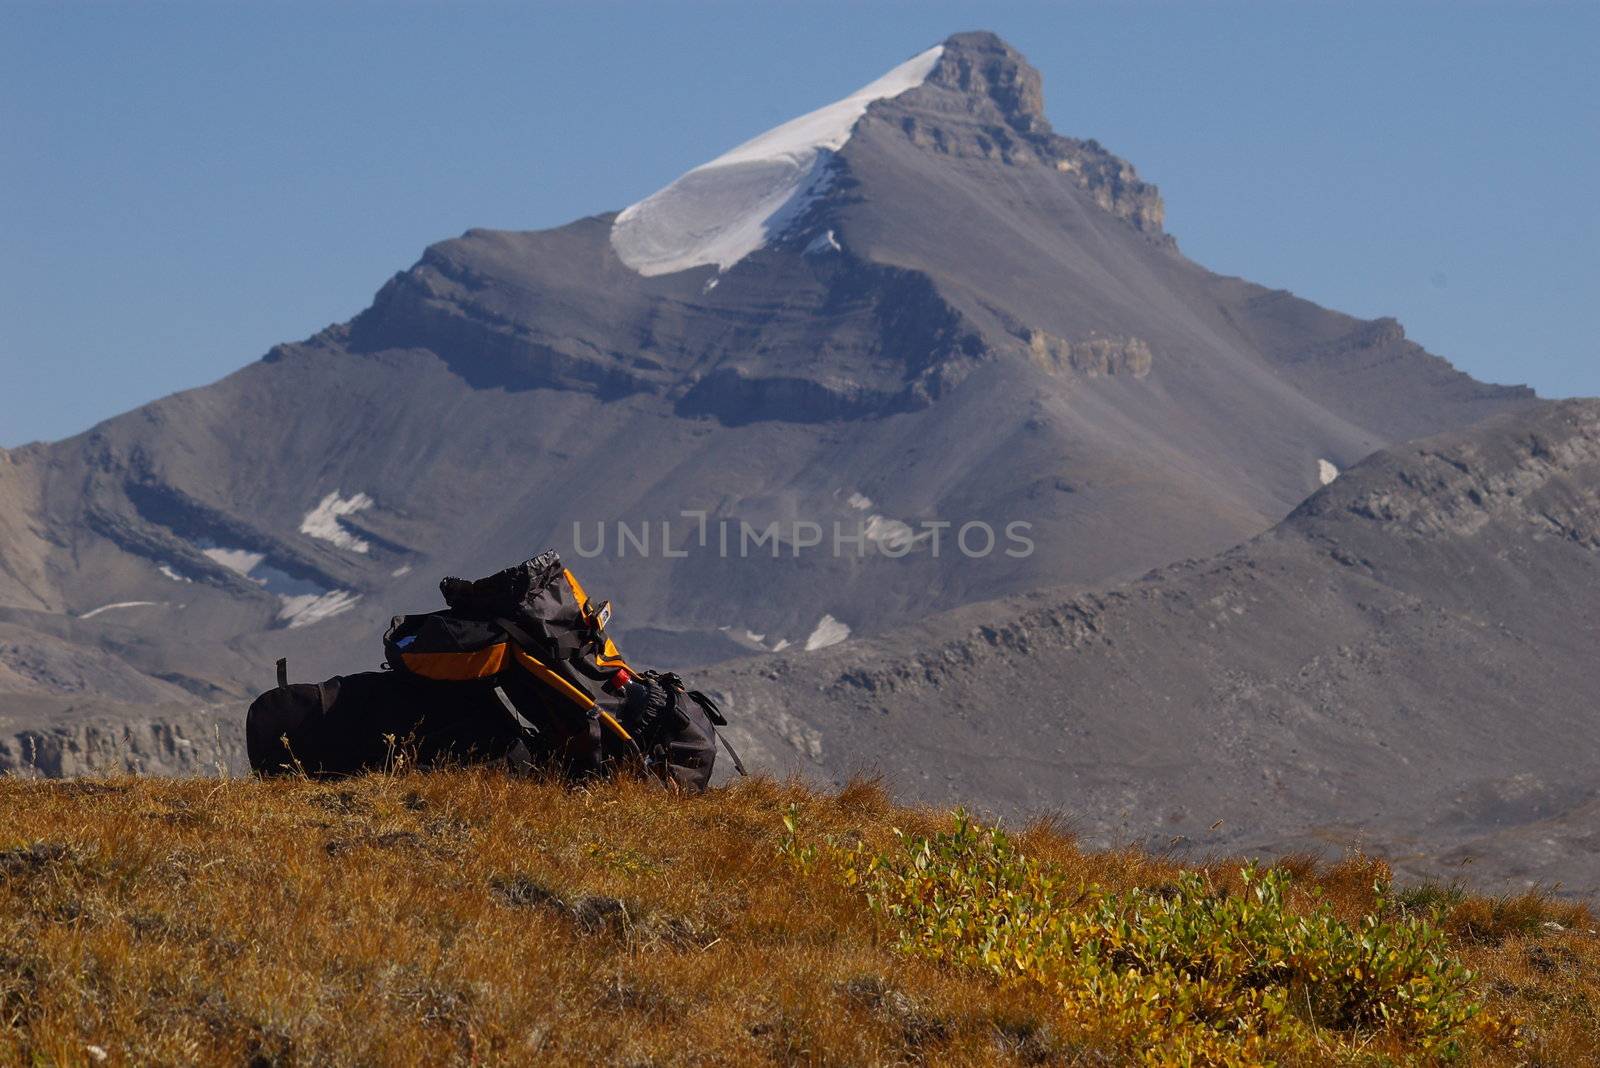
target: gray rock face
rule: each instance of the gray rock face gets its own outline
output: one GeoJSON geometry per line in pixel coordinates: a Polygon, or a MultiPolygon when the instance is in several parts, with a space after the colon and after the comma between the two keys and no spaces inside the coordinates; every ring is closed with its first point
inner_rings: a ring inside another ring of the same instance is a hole
{"type": "Polygon", "coordinates": [[[1586,896],[1600,892],[1600,871],[1587,822],[1600,787],[1600,655],[1600,400],[1553,403],[1374,455],[1338,477],[1270,531],[1216,558],[1179,564],[1098,593],[1044,593],[948,613],[906,630],[804,656],[781,656],[723,666],[709,679],[739,712],[740,740],[763,761],[833,780],[874,768],[917,798],[938,803],[976,803],[1005,814],[1057,809],[1096,842],[1274,851],[1360,844],[1395,858],[1402,871],[1510,887],[1553,881],[1586,896]]]}
{"type": "MultiPolygon", "coordinates": [[[[1056,135],[1043,115],[1038,72],[992,34],[951,37],[924,84],[869,106],[845,143],[822,161],[826,179],[734,266],[642,276],[616,255],[610,213],[544,232],[473,231],[434,246],[383,286],[369,309],[208,386],[160,399],[65,441],[0,452],[0,692],[191,708],[237,703],[272,682],[273,659],[287,654],[296,679],[375,668],[390,615],[438,607],[438,577],[487,573],[548,547],[560,548],[596,595],[615,600],[621,646],[643,663],[685,667],[889,630],[938,612],[1053,585],[1102,586],[1178,560],[1217,553],[1272,526],[1316,489],[1321,460],[1345,468],[1380,446],[1533,405],[1528,389],[1480,384],[1412,344],[1393,321],[1364,322],[1197,266],[1164,235],[1159,194],[1099,143],[1056,135]],[[1022,523],[1032,552],[958,553],[953,538],[969,522],[1000,532],[1022,523]]],[[[927,716],[959,724],[967,712],[930,697],[927,716]]],[[[808,749],[814,736],[795,712],[794,731],[808,749]]]]}
{"type": "Polygon", "coordinates": [[[137,705],[98,700],[0,695],[0,774],[64,777],[129,773],[168,776],[236,776],[248,773],[240,706],[137,705]]]}
{"type": "Polygon", "coordinates": [[[887,115],[897,113],[903,129],[913,142],[943,154],[1001,160],[1013,166],[1051,166],[1077,184],[1100,208],[1131,223],[1136,229],[1171,245],[1171,239],[1163,234],[1164,206],[1155,187],[1139,179],[1133,165],[1111,154],[1096,141],[1074,139],[1055,134],[1044,114],[1041,75],[1015,50],[991,32],[954,34],[925,86],[881,106],[887,115]]]}

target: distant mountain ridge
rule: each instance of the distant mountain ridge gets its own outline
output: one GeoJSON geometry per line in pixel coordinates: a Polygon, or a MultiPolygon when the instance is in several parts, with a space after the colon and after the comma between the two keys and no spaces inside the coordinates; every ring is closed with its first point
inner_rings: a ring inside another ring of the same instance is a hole
{"type": "Polygon", "coordinates": [[[1600,673],[1600,400],[1557,402],[1377,453],[1321,489],[1272,530],[1218,557],[1172,565],[1131,584],[1092,593],[1036,593],[1005,602],[965,607],[897,632],[801,657],[786,655],[726,665],[703,679],[743,712],[741,741],[763,762],[841,781],[853,772],[875,768],[920,801],[985,805],[1009,815],[1054,808],[1098,841],[1272,850],[1366,845],[1413,873],[1449,879],[1463,863],[1477,886],[1562,882],[1570,892],[1600,894],[1590,818],[1600,794],[1600,722],[1594,715],[1600,673]]]}

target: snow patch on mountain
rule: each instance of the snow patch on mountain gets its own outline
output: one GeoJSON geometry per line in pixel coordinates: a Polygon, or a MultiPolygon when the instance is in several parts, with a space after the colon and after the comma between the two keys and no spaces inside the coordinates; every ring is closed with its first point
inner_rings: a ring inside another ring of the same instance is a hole
{"type": "Polygon", "coordinates": [[[831,251],[842,251],[842,246],[838,241],[833,230],[829,229],[823,234],[816,236],[806,247],[804,252],[808,255],[831,251]]]}
{"type": "Polygon", "coordinates": [[[282,599],[310,595],[320,595],[328,592],[318,583],[310,580],[298,578],[268,564],[257,565],[247,577],[258,585],[282,599]]]}
{"type": "Polygon", "coordinates": [[[225,568],[242,576],[249,577],[252,571],[264,561],[266,554],[240,549],[234,549],[217,546],[202,547],[203,555],[225,568]]]}
{"type": "Polygon", "coordinates": [[[624,264],[647,277],[713,264],[722,272],[781,234],[831,181],[830,164],[872,102],[899,95],[924,83],[943,53],[942,44],[921,53],[846,98],[785,123],[684,174],[668,186],[617,214],[610,235],[611,245],[624,264]]]}
{"type": "Polygon", "coordinates": [[[288,629],[295,629],[315,623],[349,610],[360,600],[360,595],[344,590],[335,590],[320,594],[311,594],[283,597],[278,619],[287,623],[288,629]]]}
{"type": "Polygon", "coordinates": [[[1320,485],[1327,485],[1339,476],[1340,470],[1332,463],[1325,459],[1318,459],[1318,476],[1320,485]]]}
{"type": "Polygon", "coordinates": [[[348,498],[341,498],[339,490],[335,489],[324,497],[313,510],[305,516],[299,528],[301,533],[329,542],[341,548],[358,553],[367,553],[370,548],[369,543],[346,530],[340,522],[341,517],[350,515],[372,506],[373,500],[364,493],[359,492],[348,498]]]}
{"type": "Polygon", "coordinates": [[[872,513],[868,518],[864,531],[867,538],[893,552],[908,551],[922,541],[932,536],[932,530],[917,535],[910,526],[902,521],[872,513]]]}
{"type": "Polygon", "coordinates": [[[256,551],[220,546],[203,541],[200,546],[204,556],[274,594],[282,596],[324,592],[321,586],[311,581],[297,578],[266,562],[266,554],[256,551]]]}
{"type": "Polygon", "coordinates": [[[296,577],[267,562],[264,553],[203,543],[201,547],[205,556],[240,575],[276,597],[281,605],[276,619],[293,629],[314,623],[348,610],[360,599],[360,595],[347,590],[328,590],[315,581],[296,577]]]}
{"type": "Polygon", "coordinates": [[[172,580],[181,582],[190,583],[191,579],[175,570],[173,566],[169,564],[160,564],[158,568],[159,573],[172,580]]]}
{"type": "Polygon", "coordinates": [[[825,614],[805,641],[804,648],[808,652],[818,650],[841,643],[849,637],[850,629],[848,625],[836,619],[829,614],[825,614]]]}
{"type": "Polygon", "coordinates": [[[80,620],[87,620],[106,612],[116,610],[145,606],[157,606],[165,602],[143,601],[127,601],[108,604],[96,608],[79,616],[80,620]]]}
{"type": "Polygon", "coordinates": [[[732,625],[725,625],[718,628],[726,637],[747,649],[764,652],[777,652],[794,644],[788,638],[772,638],[768,633],[756,632],[748,627],[736,627],[732,625]]]}

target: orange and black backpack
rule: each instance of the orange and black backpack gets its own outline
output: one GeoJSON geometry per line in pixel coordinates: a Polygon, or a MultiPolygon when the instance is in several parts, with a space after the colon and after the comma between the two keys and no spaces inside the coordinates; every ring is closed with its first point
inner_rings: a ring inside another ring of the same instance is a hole
{"type": "Polygon", "coordinates": [[[554,771],[576,780],[630,768],[692,792],[709,784],[719,740],[743,774],[738,757],[715,728],[727,724],[715,702],[703,693],[686,690],[677,675],[634,670],[607,635],[611,604],[592,600],[553,550],[482,580],[447,578],[440,583],[446,610],[395,617],[384,637],[387,671],[335,678],[316,686],[289,686],[280,668],[280,686],[256,699],[246,721],[252,767],[263,772],[300,769],[315,773],[347,773],[395,759],[395,750],[420,764],[508,759],[519,766],[554,771]]]}

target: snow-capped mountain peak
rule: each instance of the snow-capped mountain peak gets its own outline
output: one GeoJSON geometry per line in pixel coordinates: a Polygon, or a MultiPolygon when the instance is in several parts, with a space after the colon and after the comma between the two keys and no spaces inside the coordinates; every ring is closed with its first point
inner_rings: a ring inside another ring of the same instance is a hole
{"type": "Polygon", "coordinates": [[[847,97],[782,124],[689,171],[664,188],[621,212],[612,224],[611,245],[623,262],[644,276],[655,276],[712,264],[724,271],[781,233],[827,185],[829,160],[845,143],[871,103],[897,96],[924,83],[945,51],[940,44],[921,53],[847,97]]]}

